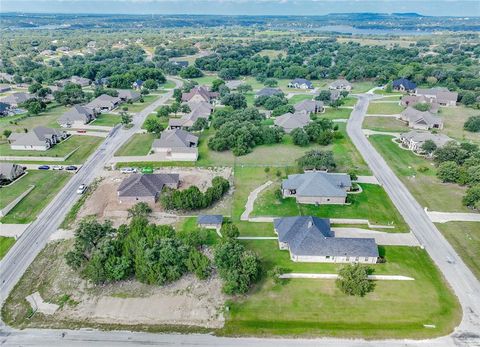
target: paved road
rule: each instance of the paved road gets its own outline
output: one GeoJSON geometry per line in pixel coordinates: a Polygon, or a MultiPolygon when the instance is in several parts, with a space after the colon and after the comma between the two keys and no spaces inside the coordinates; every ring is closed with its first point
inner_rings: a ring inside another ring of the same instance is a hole
{"type": "MultiPolygon", "coordinates": [[[[64,217],[78,198],[76,190],[81,183],[90,184],[104,166],[122,144],[141,127],[146,117],[158,107],[166,102],[172,95],[174,91],[170,91],[138,113],[133,116],[133,127],[127,130],[123,129],[119,126],[112,129],[107,138],[89,158],[82,167],[69,181],[55,198],[42,212],[35,221],[29,226],[0,263],[0,303],[4,302],[9,293],[39,252],[43,249],[50,235],[57,230],[64,217]]],[[[174,79],[175,85],[181,85],[181,80],[174,79]]]]}
{"type": "Polygon", "coordinates": [[[347,125],[347,131],[350,138],[390,197],[419,241],[425,248],[435,263],[441,271],[459,299],[463,309],[462,321],[456,332],[464,334],[476,334],[480,341],[480,283],[431,221],[423,209],[389,167],[385,161],[378,153],[364,135],[361,129],[369,101],[376,97],[369,94],[361,94],[347,125]]]}

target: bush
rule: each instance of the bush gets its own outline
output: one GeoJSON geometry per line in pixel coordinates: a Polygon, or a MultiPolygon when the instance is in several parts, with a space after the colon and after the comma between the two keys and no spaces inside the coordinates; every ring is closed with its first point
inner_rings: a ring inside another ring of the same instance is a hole
{"type": "Polygon", "coordinates": [[[451,161],[447,161],[440,164],[437,171],[437,177],[444,182],[456,182],[459,180],[460,176],[460,172],[459,167],[455,162],[451,161]]]}
{"type": "Polygon", "coordinates": [[[464,124],[464,129],[471,132],[480,132],[480,115],[475,115],[477,116],[472,116],[468,118],[466,122],[464,124]]]}
{"type": "Polygon", "coordinates": [[[480,184],[471,187],[467,189],[465,196],[464,196],[462,201],[464,206],[465,206],[476,209],[480,209],[480,184]]]}
{"type": "Polygon", "coordinates": [[[223,236],[227,238],[236,239],[240,234],[238,227],[234,224],[230,222],[228,222],[222,224],[220,232],[222,235],[223,236]]]}
{"type": "Polygon", "coordinates": [[[333,170],[336,166],[332,151],[327,151],[311,150],[297,160],[298,165],[305,170],[333,170]]]}
{"type": "Polygon", "coordinates": [[[301,128],[296,128],[298,129],[294,129],[290,134],[292,136],[293,142],[295,145],[302,146],[308,146],[310,142],[310,139],[307,133],[301,128]]]}
{"type": "Polygon", "coordinates": [[[375,286],[374,282],[368,279],[368,275],[372,273],[373,269],[367,266],[356,263],[357,264],[351,265],[347,265],[342,268],[339,272],[339,276],[336,281],[337,287],[343,292],[348,295],[356,296],[360,296],[362,297],[373,290],[375,286]]]}
{"type": "Polygon", "coordinates": [[[272,279],[275,284],[280,284],[286,282],[281,278],[279,276],[285,273],[286,271],[282,267],[278,266],[274,266],[271,270],[268,271],[267,275],[272,279]]]}

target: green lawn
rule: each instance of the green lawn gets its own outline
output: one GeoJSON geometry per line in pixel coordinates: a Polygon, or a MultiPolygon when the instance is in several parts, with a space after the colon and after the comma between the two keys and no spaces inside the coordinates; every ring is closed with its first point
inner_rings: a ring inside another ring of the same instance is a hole
{"type": "Polygon", "coordinates": [[[114,126],[121,123],[121,116],[114,114],[101,114],[97,116],[97,117],[91,124],[91,125],[102,126],[114,126]]]}
{"type": "Polygon", "coordinates": [[[467,108],[462,106],[456,107],[442,107],[439,114],[444,122],[444,128],[441,132],[447,135],[460,141],[473,141],[480,145],[480,135],[477,133],[469,132],[463,129],[463,126],[466,120],[471,116],[476,115],[480,115],[480,110],[475,110],[471,108],[467,108]]]}
{"type": "Polygon", "coordinates": [[[331,119],[347,119],[349,118],[352,111],[351,109],[339,108],[333,108],[329,107],[327,108],[326,108],[324,113],[318,114],[318,118],[319,117],[331,119]]]}
{"type": "Polygon", "coordinates": [[[364,93],[368,91],[377,85],[375,82],[371,81],[359,81],[355,82],[352,82],[353,88],[351,92],[352,93],[364,93]]]}
{"type": "Polygon", "coordinates": [[[171,89],[175,88],[175,83],[171,81],[167,80],[166,82],[160,85],[160,88],[167,89],[171,89]]]}
{"type": "Polygon", "coordinates": [[[289,100],[288,98],[288,103],[293,105],[304,100],[312,100],[313,96],[312,94],[296,94],[298,95],[293,95],[289,100]]]}
{"type": "Polygon", "coordinates": [[[191,80],[195,81],[200,85],[204,85],[211,86],[212,82],[217,79],[219,79],[218,75],[214,74],[212,75],[205,75],[201,77],[197,78],[192,78],[191,80]]]}
{"type": "Polygon", "coordinates": [[[297,204],[295,198],[278,198],[276,193],[280,188],[281,183],[278,181],[259,194],[254,206],[253,216],[285,216],[310,215],[327,218],[349,218],[368,219],[372,224],[390,225],[394,225],[396,229],[385,229],[385,231],[392,232],[405,232],[410,230],[381,186],[370,184],[361,184],[363,192],[359,194],[348,194],[348,200],[351,205],[322,205],[318,206],[307,204],[297,204]]]}
{"type": "Polygon", "coordinates": [[[358,99],[354,97],[348,96],[347,97],[343,99],[343,106],[353,106],[357,103],[358,99]]]}
{"type": "Polygon", "coordinates": [[[372,116],[374,117],[365,117],[363,124],[363,128],[372,130],[386,132],[384,131],[395,132],[405,132],[409,131],[409,129],[405,122],[403,122],[395,118],[391,117],[378,117],[372,116]]]}
{"type": "Polygon", "coordinates": [[[392,102],[370,102],[367,112],[369,114],[386,114],[390,115],[397,114],[401,113],[404,109],[404,107],[396,103],[392,102]]]}
{"type": "Polygon", "coordinates": [[[442,224],[439,223],[435,225],[438,228],[460,256],[465,263],[480,281],[480,222],[449,222],[442,224]]]}
{"type": "Polygon", "coordinates": [[[431,161],[416,155],[410,151],[399,148],[397,144],[392,142],[392,137],[385,135],[375,135],[368,138],[396,174],[407,187],[421,205],[427,207],[431,210],[449,212],[468,212],[469,210],[460,203],[466,189],[456,184],[443,183],[435,177],[436,173],[436,168],[431,161]]]}
{"type": "Polygon", "coordinates": [[[10,186],[6,187],[0,189],[2,200],[12,201],[16,197],[27,189],[32,184],[36,185],[34,189],[4,217],[0,219],[2,223],[24,224],[32,222],[37,216],[67,182],[72,177],[71,173],[59,171],[49,171],[31,170],[28,174],[17,182],[10,186]]]}
{"type": "Polygon", "coordinates": [[[148,119],[151,119],[160,120],[161,124],[163,125],[165,129],[168,127],[168,123],[169,119],[168,117],[164,118],[160,118],[154,113],[152,113],[147,116],[141,128],[144,129],[145,129],[145,124],[148,119]]]}
{"type": "Polygon", "coordinates": [[[119,149],[115,154],[115,156],[140,156],[149,154],[155,137],[153,134],[146,133],[148,134],[135,134],[122,146],[119,149]]]}
{"type": "Polygon", "coordinates": [[[159,95],[151,94],[149,95],[143,96],[143,98],[144,102],[142,102],[138,101],[131,104],[124,104],[120,106],[120,109],[123,109],[123,107],[128,107],[128,112],[133,113],[139,112],[159,98],[159,95]]]}
{"type": "MultiPolygon", "coordinates": [[[[324,336],[374,338],[421,338],[444,335],[451,332],[461,319],[461,309],[454,296],[445,285],[440,274],[424,250],[413,247],[381,247],[381,251],[387,259],[387,263],[374,265],[376,274],[394,274],[414,277],[416,281],[378,281],[374,291],[362,298],[345,295],[336,288],[335,281],[329,280],[296,279],[287,281],[282,284],[274,284],[271,279],[264,278],[248,295],[232,299],[228,304],[227,321],[221,334],[238,336],[247,335],[265,336],[278,335],[301,337],[324,336]],[[436,329],[425,328],[423,324],[434,324],[436,329]]],[[[332,273],[339,269],[339,264],[295,263],[289,260],[288,252],[278,250],[277,241],[245,241],[244,243],[259,255],[266,272],[275,265],[285,267],[287,271],[332,273]]]]}
{"type": "Polygon", "coordinates": [[[63,157],[76,150],[65,162],[58,162],[62,164],[68,163],[79,164],[83,163],[104,139],[104,138],[92,136],[72,135],[69,138],[54,146],[50,149],[46,151],[14,150],[10,149],[10,145],[7,143],[0,144],[0,153],[4,156],[20,156],[24,157],[28,156],[45,157],[63,157]]]}
{"type": "Polygon", "coordinates": [[[0,236],[0,260],[4,257],[15,242],[15,238],[11,237],[6,237],[0,236]]]}

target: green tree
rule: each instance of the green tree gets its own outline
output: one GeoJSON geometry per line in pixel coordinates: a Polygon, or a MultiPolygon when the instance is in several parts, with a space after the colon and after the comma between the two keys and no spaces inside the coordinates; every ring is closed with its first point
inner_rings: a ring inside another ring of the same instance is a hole
{"type": "Polygon", "coordinates": [[[151,214],[152,210],[150,206],[147,203],[143,202],[139,202],[127,210],[128,212],[128,218],[135,218],[137,217],[146,218],[151,214]]]}
{"type": "Polygon", "coordinates": [[[357,263],[352,265],[350,264],[346,265],[340,269],[339,276],[336,281],[337,286],[340,290],[346,294],[354,296],[360,296],[362,297],[373,290],[375,286],[374,282],[368,279],[368,275],[370,275],[373,271],[373,269],[367,266],[357,263]]]}
{"type": "Polygon", "coordinates": [[[427,154],[430,155],[437,149],[437,146],[434,141],[430,140],[427,140],[422,144],[421,149],[422,151],[427,154]]]}
{"type": "Polygon", "coordinates": [[[458,181],[460,177],[460,173],[459,166],[453,161],[445,161],[447,162],[442,162],[438,167],[437,173],[437,177],[444,182],[456,182],[458,181]]]}
{"type": "Polygon", "coordinates": [[[332,151],[327,151],[311,150],[297,160],[298,164],[302,169],[328,170],[333,170],[336,166],[336,165],[332,151]]]}
{"type": "Polygon", "coordinates": [[[237,92],[242,93],[240,94],[245,94],[252,91],[253,90],[252,86],[248,84],[242,83],[237,88],[237,92]]]}
{"type": "Polygon", "coordinates": [[[121,119],[121,123],[126,126],[130,125],[131,124],[133,119],[131,115],[127,112],[123,111],[120,112],[121,119]]]}
{"type": "Polygon", "coordinates": [[[290,134],[292,138],[295,145],[302,146],[308,146],[310,142],[310,139],[307,133],[301,128],[295,128],[290,134]]]}
{"type": "Polygon", "coordinates": [[[187,79],[194,78],[203,77],[203,72],[199,69],[194,66],[189,66],[186,68],[181,70],[179,74],[180,77],[185,78],[189,78],[187,79]]]}
{"type": "Polygon", "coordinates": [[[218,92],[221,85],[225,85],[225,81],[221,79],[216,79],[212,81],[212,84],[211,91],[216,92],[218,92]]]}
{"type": "Polygon", "coordinates": [[[238,227],[234,224],[230,222],[226,222],[222,224],[220,232],[222,235],[223,236],[227,238],[233,238],[233,239],[237,238],[240,234],[238,227]]]}
{"type": "Polygon", "coordinates": [[[464,196],[462,201],[464,206],[466,206],[475,209],[480,209],[480,184],[477,184],[467,189],[465,196],[464,196]]]}
{"type": "Polygon", "coordinates": [[[169,106],[168,105],[164,105],[159,108],[157,112],[157,117],[162,118],[168,118],[171,112],[171,110],[169,106]]]}
{"type": "Polygon", "coordinates": [[[145,129],[150,133],[159,134],[164,130],[164,126],[163,125],[158,119],[154,118],[147,118],[144,125],[145,129]]]}
{"type": "Polygon", "coordinates": [[[480,132],[480,115],[476,115],[474,116],[470,116],[464,124],[464,129],[471,132],[480,132]]]}
{"type": "Polygon", "coordinates": [[[210,259],[199,251],[195,249],[191,249],[187,258],[186,263],[187,269],[191,272],[195,273],[198,279],[203,280],[207,279],[211,272],[211,264],[210,259]]]}
{"type": "Polygon", "coordinates": [[[153,79],[147,79],[143,84],[143,88],[146,88],[148,90],[157,90],[159,87],[158,82],[153,79]]]}
{"type": "Polygon", "coordinates": [[[278,80],[277,80],[273,78],[268,78],[263,81],[263,84],[268,87],[276,87],[278,84],[278,80]]]}
{"type": "Polygon", "coordinates": [[[230,93],[221,99],[222,104],[227,106],[231,106],[234,109],[239,109],[246,108],[247,106],[246,98],[243,94],[235,93],[230,93]]]}

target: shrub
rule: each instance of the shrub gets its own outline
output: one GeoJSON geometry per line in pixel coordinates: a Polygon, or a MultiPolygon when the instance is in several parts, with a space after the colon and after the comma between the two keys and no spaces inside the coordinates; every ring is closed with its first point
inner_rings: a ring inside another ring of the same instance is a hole
{"type": "Polygon", "coordinates": [[[477,116],[472,116],[468,118],[466,122],[464,124],[464,129],[471,132],[480,132],[480,115],[475,115],[477,116]]]}
{"type": "Polygon", "coordinates": [[[337,287],[343,292],[348,295],[356,296],[360,296],[362,297],[373,290],[375,286],[374,282],[368,279],[368,275],[372,273],[373,269],[367,266],[356,263],[357,264],[351,265],[347,265],[342,268],[339,272],[339,276],[336,281],[337,287]]]}

